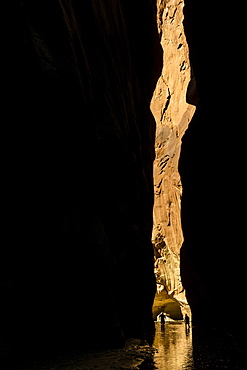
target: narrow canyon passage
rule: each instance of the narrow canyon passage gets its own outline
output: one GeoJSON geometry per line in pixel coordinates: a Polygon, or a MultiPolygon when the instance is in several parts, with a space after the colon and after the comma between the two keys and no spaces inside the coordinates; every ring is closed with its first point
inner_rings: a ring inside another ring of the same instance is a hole
{"type": "Polygon", "coordinates": [[[181,320],[186,313],[191,314],[187,301],[180,273],[180,252],[183,242],[183,235],[181,221],[181,207],[182,185],[178,165],[183,137],[195,112],[194,99],[188,101],[188,95],[193,95],[193,88],[190,90],[192,72],[190,62],[188,45],[183,24],[184,18],[184,1],[171,0],[173,1],[157,1],[157,22],[160,41],[163,51],[163,68],[151,101],[151,109],[156,122],[154,173],[154,201],[152,242],[154,250],[155,270],[157,289],[153,309],[153,316],[155,320],[160,312],[164,311],[174,319],[181,320]]]}
{"type": "Polygon", "coordinates": [[[172,1],[157,1],[158,19],[158,30],[163,50],[163,69],[155,90],[151,104],[151,108],[156,120],[156,157],[154,163],[154,182],[155,192],[153,242],[155,255],[155,269],[158,291],[155,300],[154,318],[161,310],[162,293],[168,299],[167,293],[183,302],[184,289],[193,314],[194,325],[217,327],[246,343],[246,337],[242,335],[237,321],[241,320],[245,332],[247,327],[244,293],[246,285],[245,226],[246,193],[241,186],[246,167],[246,151],[245,139],[240,133],[245,114],[244,109],[243,96],[235,93],[243,86],[240,76],[246,76],[237,43],[233,44],[229,51],[229,40],[234,37],[243,41],[243,25],[235,17],[230,28],[227,20],[231,18],[231,11],[216,1],[212,10],[208,4],[204,7],[195,0],[172,1]],[[227,75],[224,67],[226,58],[230,67],[227,75]],[[236,320],[229,320],[233,316],[236,320]]]}
{"type": "Polygon", "coordinates": [[[107,369],[138,369],[159,366],[158,362],[199,368],[215,362],[231,369],[244,363],[243,343],[247,341],[247,315],[244,297],[246,286],[246,222],[244,213],[247,208],[245,184],[246,154],[246,141],[244,133],[245,94],[239,93],[245,84],[246,68],[242,53],[245,43],[245,31],[241,29],[241,10],[222,6],[219,1],[212,7],[194,0],[135,0],[135,6],[131,0],[15,0],[6,11],[9,20],[3,70],[7,77],[3,82],[3,183],[2,230],[3,246],[0,251],[0,368],[13,370],[66,368],[68,362],[71,369],[95,359],[94,366],[99,367],[102,361],[107,369]],[[191,305],[193,329],[186,335],[182,318],[191,305]],[[169,319],[162,330],[157,318],[163,310],[169,319]],[[180,346],[184,348],[185,357],[180,361],[180,346]],[[155,345],[150,345],[156,330],[155,345]],[[240,359],[234,363],[234,353],[240,359]]]}

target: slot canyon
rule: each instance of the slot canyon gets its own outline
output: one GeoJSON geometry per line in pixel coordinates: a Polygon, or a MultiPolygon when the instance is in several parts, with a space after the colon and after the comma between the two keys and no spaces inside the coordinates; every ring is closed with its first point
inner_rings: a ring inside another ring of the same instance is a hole
{"type": "Polygon", "coordinates": [[[54,356],[70,350],[122,348],[129,338],[137,338],[151,344],[155,333],[154,321],[162,311],[175,320],[182,320],[185,312],[191,312],[194,327],[214,329],[226,333],[238,343],[247,344],[247,324],[244,297],[246,287],[245,236],[246,193],[244,189],[245,137],[243,132],[244,108],[245,64],[243,55],[245,42],[241,9],[228,8],[216,1],[213,6],[188,0],[129,0],[16,0],[5,7],[9,24],[4,43],[3,72],[3,163],[2,167],[3,191],[2,221],[3,235],[0,263],[0,289],[1,303],[0,332],[0,364],[3,369],[23,369],[18,364],[47,354],[54,356]]]}

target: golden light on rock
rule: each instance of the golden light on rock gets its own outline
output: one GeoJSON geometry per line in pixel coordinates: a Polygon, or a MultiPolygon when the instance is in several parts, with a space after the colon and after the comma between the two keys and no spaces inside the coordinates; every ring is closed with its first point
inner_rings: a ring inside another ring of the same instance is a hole
{"type": "Polygon", "coordinates": [[[156,121],[156,158],[154,164],[154,190],[155,196],[154,213],[153,241],[155,256],[155,271],[157,282],[160,286],[155,299],[153,312],[155,317],[159,310],[167,304],[174,307],[174,315],[178,317],[179,301],[186,302],[184,291],[180,276],[180,251],[183,241],[180,214],[180,202],[182,191],[182,186],[178,169],[178,163],[182,137],[195,111],[195,107],[186,102],[187,89],[191,78],[191,72],[188,47],[183,26],[183,14],[184,2],[174,0],[167,2],[157,1],[158,8],[157,19],[163,54],[163,70],[156,87],[151,104],[151,109],[156,121]]]}

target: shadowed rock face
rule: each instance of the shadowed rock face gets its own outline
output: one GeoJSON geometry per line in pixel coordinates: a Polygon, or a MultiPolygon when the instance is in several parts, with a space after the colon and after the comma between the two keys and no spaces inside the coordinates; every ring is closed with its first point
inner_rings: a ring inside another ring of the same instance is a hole
{"type": "Polygon", "coordinates": [[[4,179],[4,227],[8,245],[1,249],[1,266],[0,289],[3,313],[1,317],[1,342],[7,354],[9,348],[26,353],[35,350],[80,344],[87,345],[121,345],[124,336],[146,336],[152,333],[153,325],[151,308],[155,291],[151,237],[152,230],[154,137],[155,125],[149,108],[151,98],[162,64],[156,21],[155,1],[139,1],[140,5],[133,9],[130,1],[26,1],[15,2],[13,9],[13,25],[8,41],[12,48],[6,56],[6,73],[8,77],[4,106],[7,121],[4,126],[5,148],[4,179]]]}
{"type": "Polygon", "coordinates": [[[185,28],[190,50],[190,57],[194,70],[200,101],[193,119],[183,139],[179,169],[182,179],[183,190],[182,203],[182,223],[185,240],[182,249],[182,278],[193,313],[193,321],[198,324],[221,324],[224,329],[237,332],[236,320],[244,319],[243,330],[246,324],[246,309],[244,305],[243,294],[246,285],[245,226],[246,195],[241,184],[245,171],[246,157],[244,139],[240,132],[242,119],[245,114],[243,110],[243,97],[236,93],[245,81],[238,78],[245,75],[239,54],[239,48],[243,34],[241,13],[238,18],[231,17],[231,8],[223,8],[216,2],[213,9],[207,9],[206,13],[198,2],[187,0],[185,4],[185,28]],[[229,48],[230,40],[239,40],[229,48]],[[228,20],[233,19],[230,28],[228,20]]]}

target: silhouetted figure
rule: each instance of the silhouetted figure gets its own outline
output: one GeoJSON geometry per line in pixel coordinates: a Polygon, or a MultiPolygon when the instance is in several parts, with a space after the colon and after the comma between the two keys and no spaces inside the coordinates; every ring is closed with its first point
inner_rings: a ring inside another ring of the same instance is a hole
{"type": "Polygon", "coordinates": [[[185,315],[185,319],[184,317],[185,324],[186,332],[189,331],[190,327],[190,319],[188,315],[186,313],[185,315]]]}
{"type": "Polygon", "coordinates": [[[162,325],[166,324],[165,323],[165,317],[166,317],[164,313],[162,312],[160,315],[161,326],[162,325]]]}

